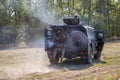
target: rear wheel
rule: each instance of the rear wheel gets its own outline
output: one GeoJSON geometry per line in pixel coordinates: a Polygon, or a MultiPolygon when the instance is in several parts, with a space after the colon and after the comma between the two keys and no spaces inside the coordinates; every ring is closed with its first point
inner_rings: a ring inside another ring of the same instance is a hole
{"type": "Polygon", "coordinates": [[[60,63],[59,62],[59,58],[54,59],[50,59],[49,57],[50,64],[53,65],[60,63]]]}
{"type": "Polygon", "coordinates": [[[82,62],[88,64],[93,64],[93,54],[92,56],[93,52],[93,51],[91,47],[90,46],[90,50],[86,52],[86,55],[82,55],[82,62]]]}
{"type": "Polygon", "coordinates": [[[88,54],[88,56],[86,60],[87,65],[88,64],[92,64],[93,62],[92,55],[90,54],[88,54]]]}
{"type": "Polygon", "coordinates": [[[97,60],[101,60],[101,51],[98,51],[97,54],[94,55],[94,59],[97,60]]]}
{"type": "Polygon", "coordinates": [[[56,54],[53,52],[49,54],[48,52],[49,61],[51,65],[54,65],[59,63],[59,59],[57,51],[56,54]]]}

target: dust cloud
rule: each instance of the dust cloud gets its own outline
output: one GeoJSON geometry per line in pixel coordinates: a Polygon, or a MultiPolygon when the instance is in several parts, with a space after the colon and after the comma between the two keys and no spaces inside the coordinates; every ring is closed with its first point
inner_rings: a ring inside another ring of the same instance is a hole
{"type": "Polygon", "coordinates": [[[31,8],[29,13],[28,11],[29,14],[37,18],[43,22],[47,24],[57,24],[55,23],[60,24],[62,24],[62,20],[59,16],[59,14],[55,8],[54,7],[54,6],[49,3],[49,0],[34,0],[33,4],[36,5],[34,7],[36,8],[34,10],[32,9],[31,8]]]}
{"type": "MultiPolygon", "coordinates": [[[[35,48],[22,49],[18,49],[8,50],[0,51],[0,79],[8,79],[6,80],[10,79],[13,80],[24,75],[32,73],[36,73],[38,72],[42,74],[43,73],[52,72],[50,71],[55,71],[56,69],[51,68],[47,65],[49,65],[49,63],[46,52],[44,50],[44,38],[39,38],[35,40],[31,43],[32,48],[33,47],[35,48]]],[[[50,23],[52,24],[57,23],[57,24],[62,22],[58,20],[57,17],[58,14],[56,10],[53,10],[47,9],[51,7],[48,2],[48,0],[34,0],[33,4],[36,4],[35,8],[37,9],[33,10],[31,8],[30,12],[27,13],[29,14],[33,14],[31,15],[37,18],[38,18],[45,23],[49,24],[50,23]]],[[[22,38],[25,38],[26,33],[25,35],[24,31],[25,32],[24,26],[23,29],[23,33],[22,38]]]]}
{"type": "Polygon", "coordinates": [[[12,80],[25,75],[35,73],[41,73],[41,74],[54,71],[57,70],[57,69],[49,67],[49,64],[47,56],[45,52],[44,53],[44,49],[40,48],[31,48],[27,49],[21,49],[9,50],[1,51],[0,54],[1,55],[0,64],[1,65],[0,68],[0,79],[8,79],[12,80]]]}

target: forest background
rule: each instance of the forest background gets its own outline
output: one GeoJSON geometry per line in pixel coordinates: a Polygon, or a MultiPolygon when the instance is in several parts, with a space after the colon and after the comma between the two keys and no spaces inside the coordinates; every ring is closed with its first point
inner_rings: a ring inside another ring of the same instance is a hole
{"type": "Polygon", "coordinates": [[[40,39],[44,34],[44,29],[45,27],[49,27],[49,24],[62,24],[62,18],[67,17],[72,17],[76,15],[79,17],[81,24],[88,25],[89,25],[96,28],[96,29],[100,29],[104,30],[106,39],[107,38],[119,38],[120,36],[120,0],[0,0],[0,46],[3,47],[3,45],[9,44],[13,44],[18,43],[22,41],[27,42],[25,43],[31,42],[37,39],[40,39]]]}

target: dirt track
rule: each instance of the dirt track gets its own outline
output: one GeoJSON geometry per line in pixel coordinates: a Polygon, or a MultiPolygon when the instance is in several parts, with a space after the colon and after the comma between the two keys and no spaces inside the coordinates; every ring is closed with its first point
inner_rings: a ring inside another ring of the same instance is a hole
{"type": "Polygon", "coordinates": [[[93,65],[87,65],[79,63],[79,59],[77,60],[75,60],[65,61],[57,66],[49,66],[49,63],[46,54],[43,49],[39,48],[22,49],[8,50],[4,50],[0,51],[0,80],[17,80],[15,79],[22,80],[82,80],[80,79],[85,80],[91,79],[92,80],[100,80],[113,79],[120,80],[120,43],[118,42],[114,42],[116,43],[107,43],[102,54],[102,61],[98,63],[94,63],[93,65]],[[117,47],[112,47],[115,46],[117,47]]]}
{"type": "Polygon", "coordinates": [[[47,59],[46,55],[43,49],[37,48],[33,48],[31,49],[24,49],[8,50],[0,51],[0,78],[3,79],[5,78],[6,79],[10,78],[11,79],[22,76],[22,75],[32,73],[39,72],[43,73],[51,71],[51,69],[47,67],[48,62],[47,59]]]}

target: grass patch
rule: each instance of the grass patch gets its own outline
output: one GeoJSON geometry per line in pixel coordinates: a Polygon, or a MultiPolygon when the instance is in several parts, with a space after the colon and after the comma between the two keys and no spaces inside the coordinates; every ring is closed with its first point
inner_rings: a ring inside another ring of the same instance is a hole
{"type": "MultiPolygon", "coordinates": [[[[17,79],[18,80],[43,80],[41,79],[45,80],[49,80],[50,77],[50,80],[56,80],[54,79],[58,78],[58,80],[62,79],[65,80],[120,80],[120,41],[118,42],[119,41],[115,42],[106,43],[102,52],[102,61],[99,62],[94,64],[93,66],[85,65],[81,65],[83,64],[79,63],[79,59],[78,61],[74,61],[73,59],[73,63],[71,60],[71,63],[64,62],[64,64],[59,66],[61,68],[57,71],[43,74],[39,73],[36,73],[25,75],[24,76],[17,79]],[[63,69],[63,68],[67,69],[65,72],[63,69]],[[70,79],[67,79],[68,78],[70,79]]],[[[19,59],[21,59],[21,56],[25,62],[26,58],[28,60],[30,60],[33,58],[29,56],[27,57],[24,55],[26,54],[18,54],[20,53],[13,55],[3,55],[1,52],[0,61],[1,65],[10,66],[13,64],[13,68],[15,66],[16,68],[16,65],[22,65],[20,64],[19,64],[19,59]]],[[[0,74],[4,74],[4,73],[1,69],[0,74]]],[[[20,60],[21,63],[23,61],[21,60],[20,60]]]]}
{"type": "Polygon", "coordinates": [[[45,73],[47,74],[32,74],[25,77],[22,77],[16,80],[40,80],[38,79],[42,80],[40,79],[47,77],[48,78],[54,75],[50,73],[45,73]]]}

